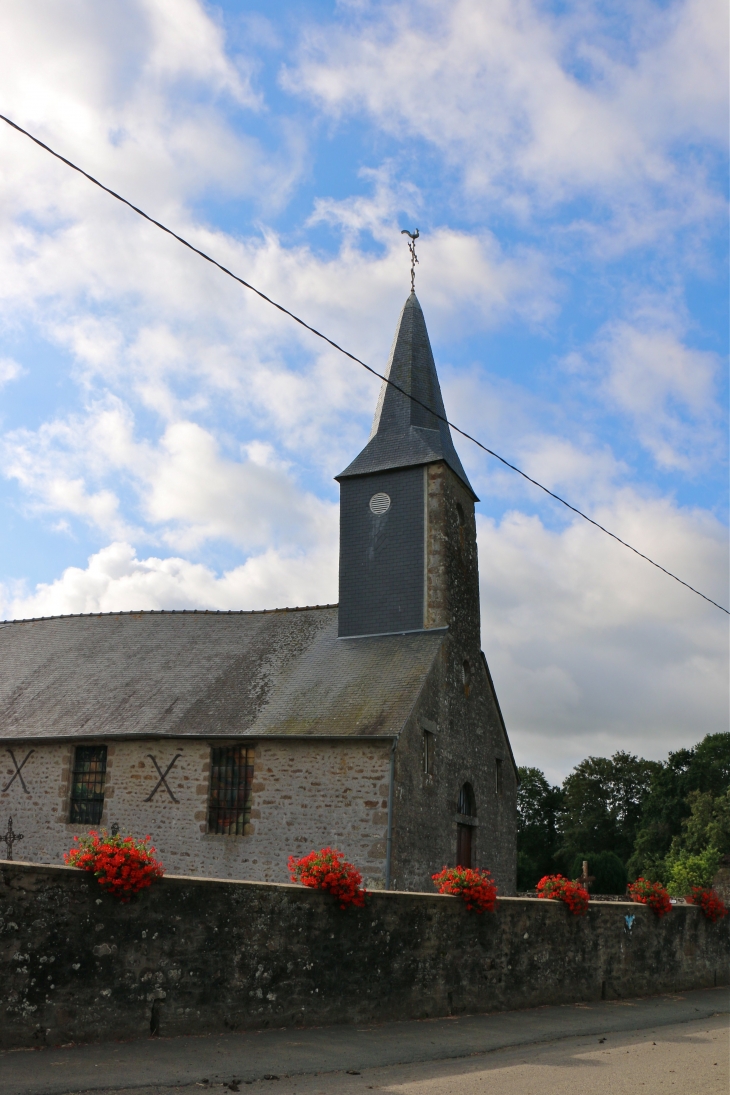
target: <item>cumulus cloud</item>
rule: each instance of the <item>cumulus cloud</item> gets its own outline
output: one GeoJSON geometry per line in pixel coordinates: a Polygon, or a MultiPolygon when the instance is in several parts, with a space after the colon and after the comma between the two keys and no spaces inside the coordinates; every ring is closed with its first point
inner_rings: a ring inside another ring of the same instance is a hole
{"type": "Polygon", "coordinates": [[[670,313],[666,300],[653,300],[633,309],[628,318],[611,320],[602,327],[584,352],[568,354],[561,363],[566,372],[580,378],[593,390],[598,389],[607,410],[618,412],[629,422],[634,435],[660,468],[692,475],[724,455],[718,388],[721,370],[717,353],[688,345],[686,321],[681,307],[670,313]]]}
{"type": "Polygon", "coordinates": [[[181,420],[168,426],[156,444],[136,438],[131,412],[119,400],[108,400],[106,406],[93,407],[85,416],[45,423],[38,431],[18,430],[6,436],[3,447],[5,475],[18,481],[38,511],[80,517],[102,533],[140,534],[143,526],[149,538],[160,539],[181,550],[193,550],[208,540],[222,539],[247,550],[284,544],[312,545],[331,532],[337,520],[334,506],[299,488],[289,466],[277,459],[271,447],[259,442],[239,451],[237,460],[221,453],[215,437],[196,423],[181,420]],[[137,526],[126,525],[121,517],[119,497],[105,482],[119,482],[120,478],[137,493],[137,526]]]}
{"type": "Polygon", "coordinates": [[[286,86],[312,98],[331,116],[362,111],[396,136],[416,136],[432,144],[460,170],[469,197],[497,195],[520,216],[539,206],[587,196],[618,210],[638,239],[644,230],[635,203],[646,211],[648,193],[662,193],[677,217],[697,219],[720,210],[701,169],[689,162],[680,167],[672,154],[677,141],[700,139],[724,148],[726,122],[727,12],[720,0],[682,0],[667,10],[650,5],[624,5],[620,38],[598,4],[562,7],[559,16],[531,0],[502,0],[481,4],[468,0],[402,0],[398,4],[364,4],[339,22],[310,30],[298,64],[285,72],[286,86]]]}
{"type": "MultiPolygon", "coordinates": [[[[500,520],[478,519],[481,580],[483,641],[519,763],[539,764],[557,779],[587,754],[604,755],[620,747],[655,759],[702,736],[727,729],[728,649],[726,619],[719,611],[578,519],[561,531],[548,529],[539,518],[513,510],[500,520]]],[[[643,498],[626,489],[592,516],[723,604],[728,605],[726,529],[705,511],[680,509],[665,499],[643,498]]]]}
{"type": "Polygon", "coordinates": [[[717,356],[713,353],[689,347],[682,341],[673,325],[643,329],[627,322],[613,322],[599,337],[599,352],[608,367],[603,389],[617,407],[631,417],[639,440],[649,450],[660,467],[689,470],[707,463],[708,458],[715,454],[720,440],[716,399],[716,377],[719,371],[717,356]]]}
{"type": "Polygon", "coordinates": [[[11,381],[19,378],[25,372],[20,364],[13,359],[5,357],[0,359],[0,388],[11,381]]]}
{"type": "Polygon", "coordinates": [[[3,618],[16,619],[65,614],[142,610],[177,609],[245,610],[337,603],[337,555],[335,542],[318,546],[310,552],[286,554],[271,549],[250,558],[243,564],[219,575],[206,566],[178,557],[139,559],[133,547],[127,542],[114,542],[90,557],[86,567],[68,567],[55,582],[38,584],[31,593],[16,586],[0,586],[0,602],[3,618]]]}

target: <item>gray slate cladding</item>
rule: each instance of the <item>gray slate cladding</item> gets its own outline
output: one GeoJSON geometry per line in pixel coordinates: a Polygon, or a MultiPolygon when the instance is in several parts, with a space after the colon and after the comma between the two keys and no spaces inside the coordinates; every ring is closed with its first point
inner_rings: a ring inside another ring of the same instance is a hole
{"type": "Polygon", "coordinates": [[[392,737],[402,729],[444,640],[445,632],[347,641],[337,637],[337,606],[246,613],[146,612],[55,618],[13,622],[0,629],[0,741],[155,737],[392,737]]]}
{"type": "Polygon", "coordinates": [[[422,310],[415,293],[411,293],[402,310],[385,375],[404,391],[399,390],[386,382],[382,385],[369,441],[357,458],[336,478],[341,482],[349,478],[400,467],[408,467],[444,461],[467,487],[475,501],[478,500],[471,486],[454,447],[449,426],[435,415],[446,416],[431,346],[422,310]],[[420,402],[416,403],[403,392],[412,394],[420,402]],[[429,412],[426,407],[431,408],[436,414],[429,412]]]}
{"type": "Polygon", "coordinates": [[[340,496],[340,550],[339,635],[371,635],[420,629],[424,627],[424,530],[425,484],[423,467],[413,467],[342,481],[340,496]],[[384,493],[390,501],[385,512],[372,512],[370,499],[384,493]]]}

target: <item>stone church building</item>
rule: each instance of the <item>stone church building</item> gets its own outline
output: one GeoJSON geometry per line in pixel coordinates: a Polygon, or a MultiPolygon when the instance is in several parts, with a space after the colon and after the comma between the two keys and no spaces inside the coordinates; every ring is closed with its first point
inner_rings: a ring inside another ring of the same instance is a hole
{"type": "Polygon", "coordinates": [[[433,891],[430,875],[445,865],[462,864],[490,868],[503,893],[515,892],[517,772],[492,680],[481,646],[474,494],[443,420],[443,403],[422,309],[412,293],[402,311],[387,369],[392,385],[383,383],[370,440],[341,475],[339,605],[253,612],[145,611],[21,620],[0,624],[0,842],[0,856],[58,864],[75,835],[102,826],[151,837],[169,873],[288,882],[287,859],[329,844],[360,867],[368,887],[433,891]]]}

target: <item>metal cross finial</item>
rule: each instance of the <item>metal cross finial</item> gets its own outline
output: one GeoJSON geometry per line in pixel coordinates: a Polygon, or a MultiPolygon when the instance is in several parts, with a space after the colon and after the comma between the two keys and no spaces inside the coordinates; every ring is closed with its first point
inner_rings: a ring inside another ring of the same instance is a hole
{"type": "Polygon", "coordinates": [[[406,234],[411,238],[408,246],[411,256],[411,292],[415,292],[415,266],[419,261],[416,254],[416,249],[415,242],[419,237],[419,231],[417,228],[413,234],[407,230],[401,230],[401,234],[406,234]]]}
{"type": "Polygon", "coordinates": [[[7,831],[0,839],[6,844],[7,850],[7,859],[11,862],[13,859],[12,847],[15,842],[24,839],[23,834],[18,834],[13,831],[12,817],[9,817],[8,822],[8,827],[7,831]]]}

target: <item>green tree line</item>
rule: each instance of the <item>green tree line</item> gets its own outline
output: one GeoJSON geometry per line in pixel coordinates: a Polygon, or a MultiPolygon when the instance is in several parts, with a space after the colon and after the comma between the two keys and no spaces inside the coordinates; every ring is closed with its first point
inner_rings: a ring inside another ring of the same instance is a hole
{"type": "Polygon", "coordinates": [[[730,854],[730,733],[709,734],[695,747],[670,753],[665,762],[651,761],[620,751],[609,758],[589,757],[576,766],[560,786],[551,786],[540,769],[521,766],[518,796],[518,890],[531,890],[543,875],[558,872],[575,879],[580,874],[582,861],[587,860],[596,893],[623,893],[627,883],[640,875],[664,883],[674,896],[685,896],[693,885],[710,885],[723,857],[730,854]]]}

